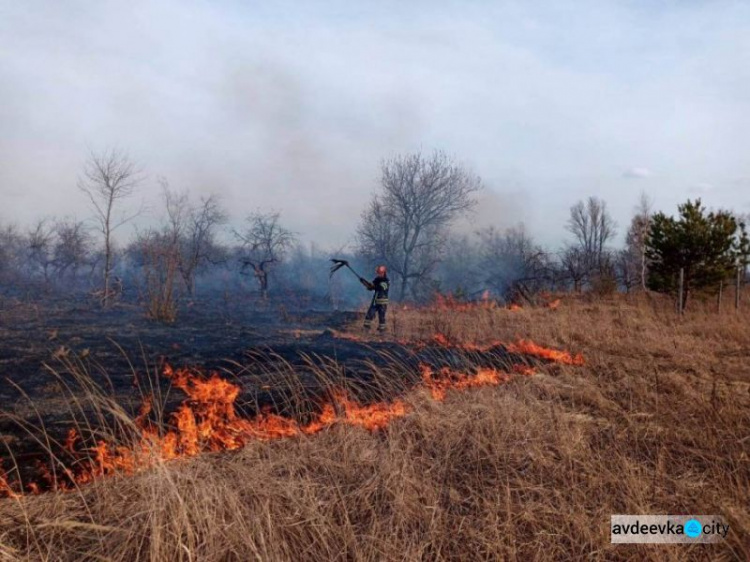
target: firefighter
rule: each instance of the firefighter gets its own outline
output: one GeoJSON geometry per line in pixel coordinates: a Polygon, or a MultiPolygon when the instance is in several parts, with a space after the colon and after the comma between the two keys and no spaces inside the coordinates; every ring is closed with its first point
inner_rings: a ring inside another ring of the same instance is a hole
{"type": "Polygon", "coordinates": [[[369,330],[376,313],[378,317],[378,332],[383,333],[386,329],[386,314],[388,302],[389,282],[387,275],[387,271],[385,265],[379,265],[376,269],[376,276],[371,283],[365,279],[360,277],[360,281],[369,291],[374,291],[374,295],[364,321],[364,329],[369,330]]]}

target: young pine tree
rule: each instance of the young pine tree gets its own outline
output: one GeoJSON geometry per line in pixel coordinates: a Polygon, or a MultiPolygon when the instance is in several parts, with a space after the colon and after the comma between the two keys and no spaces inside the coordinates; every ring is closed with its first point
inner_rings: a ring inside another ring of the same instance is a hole
{"type": "Polygon", "coordinates": [[[678,207],[678,218],[668,217],[662,212],[653,215],[646,245],[646,257],[650,263],[648,279],[649,288],[657,291],[674,293],[678,292],[680,268],[684,270],[683,299],[684,303],[693,290],[711,290],[718,287],[720,281],[731,278],[737,267],[747,260],[750,248],[744,226],[728,211],[716,211],[706,212],[699,198],[695,202],[688,201],[678,207]]]}

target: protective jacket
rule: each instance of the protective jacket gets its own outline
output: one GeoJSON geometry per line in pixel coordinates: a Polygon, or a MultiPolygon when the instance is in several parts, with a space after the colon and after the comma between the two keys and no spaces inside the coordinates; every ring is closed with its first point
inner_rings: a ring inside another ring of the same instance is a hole
{"type": "Polygon", "coordinates": [[[373,280],[369,285],[367,289],[375,291],[373,298],[373,304],[380,305],[388,305],[389,281],[388,276],[377,276],[373,280]]]}

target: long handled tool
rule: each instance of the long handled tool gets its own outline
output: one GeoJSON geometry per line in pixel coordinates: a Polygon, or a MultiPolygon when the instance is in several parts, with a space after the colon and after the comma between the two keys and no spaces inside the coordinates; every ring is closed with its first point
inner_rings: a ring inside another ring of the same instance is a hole
{"type": "Polygon", "coordinates": [[[330,270],[330,277],[338,270],[344,267],[348,268],[359,280],[362,283],[369,288],[370,283],[355,271],[349,264],[347,260],[335,259],[330,259],[334,264],[330,270]]]}

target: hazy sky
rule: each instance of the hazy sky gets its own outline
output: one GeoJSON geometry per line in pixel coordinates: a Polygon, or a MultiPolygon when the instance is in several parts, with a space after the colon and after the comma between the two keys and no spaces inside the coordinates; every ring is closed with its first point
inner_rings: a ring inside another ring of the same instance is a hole
{"type": "Polygon", "coordinates": [[[521,220],[544,244],[555,245],[568,237],[563,227],[571,204],[591,194],[606,199],[623,232],[641,191],[648,191],[658,207],[671,212],[684,198],[700,196],[711,206],[750,212],[750,2],[644,0],[628,2],[558,0],[545,2],[397,1],[262,2],[240,1],[150,1],[0,0],[0,220],[26,223],[46,215],[89,216],[76,181],[88,150],[116,146],[128,151],[148,175],[138,196],[156,205],[158,175],[195,194],[220,193],[235,223],[255,208],[276,208],[302,237],[332,246],[349,242],[361,211],[377,186],[380,159],[403,151],[443,149],[469,165],[484,181],[483,203],[470,224],[506,226],[521,220]]]}

